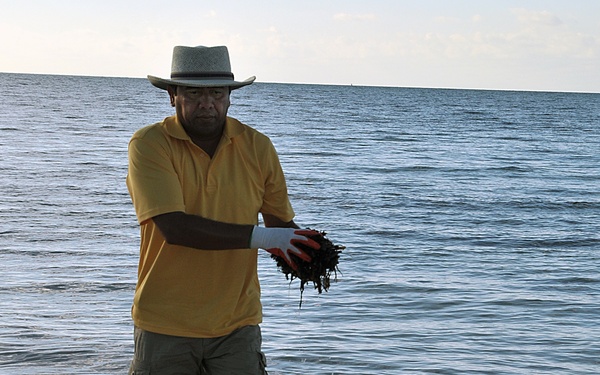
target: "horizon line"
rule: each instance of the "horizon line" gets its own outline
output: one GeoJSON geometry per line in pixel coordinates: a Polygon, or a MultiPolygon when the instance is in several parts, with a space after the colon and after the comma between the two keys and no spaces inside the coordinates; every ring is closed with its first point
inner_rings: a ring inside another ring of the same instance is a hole
{"type": "MultiPolygon", "coordinates": [[[[317,83],[295,82],[283,82],[261,81],[258,80],[253,83],[266,84],[304,85],[325,86],[360,87],[381,88],[416,89],[449,90],[487,91],[518,92],[551,93],[593,94],[600,94],[600,91],[555,90],[545,89],[526,89],[504,88],[463,87],[428,86],[406,86],[367,84],[357,84],[349,83],[345,84],[339,83],[317,83]]],[[[0,71],[0,74],[31,75],[63,76],[67,77],[100,78],[140,79],[148,79],[145,77],[123,76],[101,75],[79,74],[49,73],[12,72],[8,72],[0,71]]]]}

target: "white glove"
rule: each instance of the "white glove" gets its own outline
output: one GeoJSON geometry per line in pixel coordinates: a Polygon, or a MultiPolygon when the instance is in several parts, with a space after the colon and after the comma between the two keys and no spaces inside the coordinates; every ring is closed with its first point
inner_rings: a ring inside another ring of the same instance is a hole
{"type": "Polygon", "coordinates": [[[309,236],[317,236],[321,234],[313,230],[289,228],[267,228],[254,226],[250,243],[250,248],[260,248],[264,249],[270,253],[282,257],[289,264],[292,269],[297,270],[297,266],[289,255],[293,254],[308,262],[311,262],[311,257],[295,245],[298,244],[303,244],[316,250],[320,249],[320,244],[309,238],[309,236]]]}

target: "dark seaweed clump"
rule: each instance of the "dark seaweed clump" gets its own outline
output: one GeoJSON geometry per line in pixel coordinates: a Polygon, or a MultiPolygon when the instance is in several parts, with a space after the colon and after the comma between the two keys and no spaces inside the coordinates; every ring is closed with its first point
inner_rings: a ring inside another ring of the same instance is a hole
{"type": "Polygon", "coordinates": [[[331,275],[334,274],[334,281],[337,281],[338,264],[341,251],[346,247],[333,244],[332,241],[325,237],[326,233],[321,231],[319,235],[311,236],[310,238],[320,244],[320,250],[315,250],[302,244],[298,244],[298,247],[304,251],[311,257],[311,261],[307,262],[291,254],[291,256],[297,266],[297,270],[292,269],[283,258],[275,255],[270,255],[276,261],[279,268],[285,275],[287,280],[291,282],[295,279],[300,279],[300,299],[299,308],[302,304],[302,297],[304,290],[306,284],[312,282],[315,289],[321,294],[323,290],[327,292],[331,284],[331,275]]]}

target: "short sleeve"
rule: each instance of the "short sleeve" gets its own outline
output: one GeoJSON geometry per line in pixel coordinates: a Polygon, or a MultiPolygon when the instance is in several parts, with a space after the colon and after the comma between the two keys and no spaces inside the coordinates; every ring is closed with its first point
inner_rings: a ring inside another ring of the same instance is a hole
{"type": "Polygon", "coordinates": [[[181,183],[174,169],[166,142],[162,144],[154,140],[150,141],[134,135],[129,144],[129,163],[127,179],[127,186],[134,206],[138,221],[141,224],[155,216],[170,212],[185,211],[185,207],[181,183]]]}
{"type": "Polygon", "coordinates": [[[263,172],[265,176],[265,192],[263,200],[263,204],[260,210],[261,213],[274,215],[283,221],[291,221],[295,215],[289,200],[285,177],[278,156],[274,147],[270,141],[268,146],[264,148],[264,160],[262,164],[265,169],[263,172]]]}

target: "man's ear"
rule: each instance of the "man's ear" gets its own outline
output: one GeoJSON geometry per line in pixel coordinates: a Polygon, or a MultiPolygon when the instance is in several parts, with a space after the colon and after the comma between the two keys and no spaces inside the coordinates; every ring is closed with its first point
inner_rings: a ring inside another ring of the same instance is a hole
{"type": "Polygon", "coordinates": [[[170,98],[170,103],[172,107],[175,107],[175,97],[177,94],[177,86],[169,85],[167,88],[168,93],[170,98]]]}

